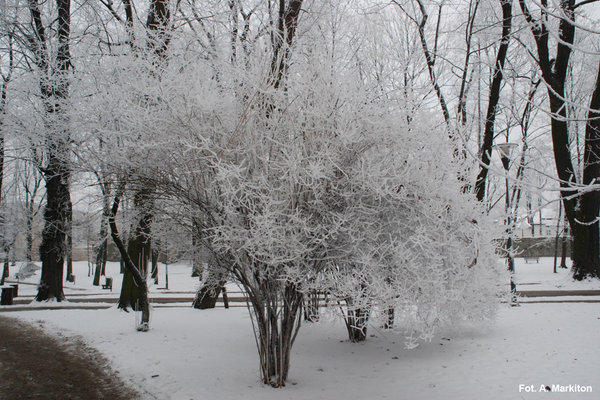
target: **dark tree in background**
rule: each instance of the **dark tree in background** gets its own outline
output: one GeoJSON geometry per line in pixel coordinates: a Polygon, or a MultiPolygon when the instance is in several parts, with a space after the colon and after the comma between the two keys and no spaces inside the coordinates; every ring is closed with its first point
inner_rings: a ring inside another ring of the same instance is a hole
{"type": "Polygon", "coordinates": [[[572,234],[573,240],[572,263],[573,277],[579,281],[587,277],[600,277],[600,258],[598,217],[600,209],[597,190],[589,190],[585,187],[597,182],[600,177],[600,124],[598,120],[600,105],[600,70],[596,81],[589,107],[584,146],[583,167],[581,177],[576,173],[570,144],[571,134],[569,124],[568,105],[569,101],[566,94],[566,87],[568,78],[570,59],[573,52],[576,29],[575,12],[580,5],[594,3],[594,1],[583,1],[579,5],[573,0],[560,0],[558,13],[552,15],[547,0],[542,0],[541,4],[540,17],[535,17],[526,0],[520,0],[519,4],[528,22],[535,41],[537,53],[536,59],[547,87],[550,110],[552,140],[556,170],[560,181],[561,197],[572,234]],[[551,19],[554,15],[559,19],[558,37],[554,58],[551,54],[550,43],[552,34],[551,19]]]}
{"type": "Polygon", "coordinates": [[[29,9],[32,21],[31,50],[39,78],[39,86],[45,109],[46,132],[45,136],[44,163],[39,165],[46,184],[46,203],[43,216],[44,224],[40,254],[42,263],[41,278],[36,300],[40,301],[54,299],[60,301],[64,299],[63,286],[63,273],[65,256],[67,247],[66,235],[69,228],[71,204],[69,185],[71,172],[70,165],[70,135],[68,129],[66,103],[69,93],[69,71],[71,67],[71,59],[69,43],[70,29],[70,0],[56,0],[57,15],[56,28],[58,46],[53,64],[51,65],[47,33],[42,18],[40,7],[36,0],[29,0],[29,9]]]}
{"type": "MultiPolygon", "coordinates": [[[[13,39],[12,32],[8,34],[9,46],[9,58],[8,67],[6,73],[0,69],[0,76],[2,80],[2,85],[0,89],[0,225],[4,225],[4,218],[2,210],[2,206],[3,192],[2,194],[3,185],[5,158],[5,137],[3,124],[6,111],[8,85],[9,85],[11,79],[14,66],[13,39]]],[[[5,280],[9,275],[8,253],[5,258],[2,273],[0,277],[0,285],[3,285],[5,280]]],[[[8,251],[6,228],[2,227],[3,235],[0,239],[0,244],[6,254],[8,251]]]]}
{"type": "Polygon", "coordinates": [[[510,38],[512,22],[512,0],[500,0],[502,11],[503,21],[501,41],[497,52],[496,61],[493,71],[493,76],[490,90],[486,115],[484,132],[480,154],[480,170],[475,183],[475,193],[478,200],[482,202],[485,198],[485,190],[488,173],[488,168],[490,164],[492,155],[494,137],[496,116],[498,112],[497,108],[500,98],[501,86],[504,74],[503,75],[504,66],[510,42],[510,38]]]}
{"type": "MultiPolygon", "coordinates": [[[[160,69],[167,60],[167,52],[170,39],[171,20],[169,0],[151,0],[145,25],[147,36],[146,47],[140,55],[135,45],[133,30],[134,23],[132,10],[133,4],[130,0],[125,1],[126,23],[132,50],[137,57],[147,57],[154,68],[149,74],[160,74],[160,69]]],[[[147,277],[148,267],[148,262],[151,258],[152,250],[151,240],[154,211],[153,189],[142,181],[134,194],[134,206],[138,216],[132,228],[127,247],[128,256],[143,276],[147,277]]],[[[131,307],[138,311],[140,304],[143,300],[140,286],[136,283],[130,269],[126,268],[123,278],[121,292],[118,307],[125,310],[131,307]]]]}

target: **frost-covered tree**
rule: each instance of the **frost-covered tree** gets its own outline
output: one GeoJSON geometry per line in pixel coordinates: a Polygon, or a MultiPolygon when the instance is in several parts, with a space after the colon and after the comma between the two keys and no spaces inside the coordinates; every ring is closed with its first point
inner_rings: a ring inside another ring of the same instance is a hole
{"type": "Polygon", "coordinates": [[[289,55],[278,87],[273,86],[272,59],[257,51],[243,71],[228,66],[214,79],[214,60],[187,64],[165,71],[159,89],[163,110],[159,123],[169,135],[152,153],[160,166],[147,178],[165,195],[180,202],[190,225],[202,231],[197,240],[211,252],[213,276],[229,275],[243,287],[248,296],[264,384],[283,386],[289,373],[291,349],[299,329],[304,295],[309,292],[322,291],[345,307],[351,332],[364,336],[367,321],[394,308],[397,329],[405,331],[409,345],[430,337],[442,326],[464,320],[487,319],[493,315],[496,298],[495,260],[488,220],[473,196],[462,192],[451,144],[444,128],[435,124],[427,114],[407,114],[412,107],[392,84],[372,85],[351,60],[360,50],[361,43],[339,40],[344,30],[332,33],[326,11],[298,25],[298,41],[289,55]],[[208,79],[187,79],[183,77],[213,77],[208,79]]]}
{"type": "MultiPolygon", "coordinates": [[[[289,374],[291,350],[300,326],[305,294],[323,291],[344,310],[352,340],[364,340],[368,322],[394,311],[396,329],[404,331],[410,345],[430,337],[442,326],[463,320],[484,319],[492,315],[495,302],[494,250],[486,217],[473,197],[462,190],[453,146],[443,124],[437,124],[431,115],[420,111],[396,74],[368,74],[366,66],[374,64],[378,30],[366,29],[352,6],[328,2],[281,1],[278,8],[259,2],[253,8],[236,1],[229,3],[244,20],[250,11],[264,18],[249,28],[247,36],[224,28],[218,17],[185,21],[185,27],[201,30],[210,44],[185,41],[188,30],[169,42],[171,56],[154,75],[152,60],[121,52],[107,62],[88,67],[95,79],[79,83],[92,94],[73,112],[90,139],[79,144],[82,158],[87,157],[110,172],[116,194],[109,215],[113,236],[141,288],[146,281],[138,266],[118,234],[116,216],[122,197],[138,203],[130,219],[146,223],[144,209],[149,206],[171,216],[188,230],[195,243],[210,252],[208,280],[235,279],[248,294],[263,383],[282,387],[289,374]],[[356,28],[370,35],[353,35],[356,28]]],[[[185,10],[185,16],[194,15],[194,7],[185,10]]]]}
{"type": "MultiPolygon", "coordinates": [[[[577,280],[582,280],[588,277],[600,277],[600,225],[599,221],[600,207],[598,189],[593,187],[600,178],[600,126],[599,122],[600,96],[600,65],[596,60],[592,70],[597,71],[597,75],[591,80],[593,89],[587,100],[569,98],[568,87],[574,77],[569,74],[572,61],[577,52],[587,53],[588,49],[583,49],[576,39],[580,32],[588,30],[578,22],[582,7],[597,1],[586,1],[564,0],[554,3],[543,0],[539,3],[521,0],[519,4],[534,41],[531,54],[540,70],[543,81],[547,89],[552,143],[556,170],[561,190],[561,199],[573,238],[573,277],[577,280]],[[577,122],[573,120],[576,109],[584,110],[585,135],[582,141],[583,151],[573,147],[572,142],[577,141],[577,122]]],[[[592,54],[598,59],[597,52],[592,54]]]]}
{"type": "Polygon", "coordinates": [[[39,150],[40,154],[37,167],[42,171],[46,186],[46,204],[44,210],[44,226],[40,251],[42,265],[41,278],[36,300],[40,301],[54,299],[60,301],[64,299],[63,286],[63,270],[67,247],[67,236],[71,219],[71,202],[69,185],[71,177],[70,152],[71,145],[68,110],[70,72],[72,64],[70,47],[71,19],[71,0],[56,0],[55,11],[33,0],[27,3],[31,24],[29,30],[25,35],[28,39],[27,47],[35,71],[44,112],[44,147],[39,150]],[[56,21],[55,28],[50,28],[48,20],[56,21]]]}

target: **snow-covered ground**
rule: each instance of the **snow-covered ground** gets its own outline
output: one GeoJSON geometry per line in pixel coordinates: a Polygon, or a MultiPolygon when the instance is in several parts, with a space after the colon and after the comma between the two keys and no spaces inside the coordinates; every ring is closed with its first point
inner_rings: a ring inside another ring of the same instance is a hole
{"type": "MultiPolygon", "coordinates": [[[[545,393],[556,399],[597,399],[600,392],[600,376],[597,371],[600,354],[597,338],[600,329],[600,303],[522,304],[521,308],[501,305],[496,325],[486,328],[465,328],[462,332],[452,331],[442,332],[432,341],[412,350],[405,350],[402,336],[370,326],[366,343],[348,343],[343,323],[329,320],[320,323],[303,325],[293,350],[289,383],[285,388],[275,389],[263,386],[259,381],[258,358],[248,312],[243,308],[219,309],[199,311],[186,307],[153,309],[150,332],[135,332],[135,313],[122,313],[114,308],[103,310],[38,310],[4,313],[44,327],[47,331],[82,337],[85,341],[105,354],[124,379],[143,392],[147,398],[182,400],[226,399],[345,399],[535,399],[540,397],[540,386],[575,390],[591,387],[593,393],[545,393]]],[[[567,269],[552,274],[552,259],[541,259],[539,264],[526,264],[519,258],[516,266],[518,282],[523,290],[574,289],[600,289],[598,281],[580,283],[570,282],[567,269]]],[[[169,288],[174,291],[192,291],[199,281],[189,276],[189,265],[169,265],[169,288]]],[[[101,289],[89,289],[86,264],[75,265],[77,280],[66,293],[108,292],[101,289]]],[[[113,272],[115,296],[119,286],[118,266],[112,264],[113,272]]],[[[164,270],[161,269],[161,283],[157,286],[164,286],[164,270]]],[[[25,292],[34,290],[21,285],[25,292]]]]}
{"type": "MultiPolygon", "coordinates": [[[[554,272],[553,258],[547,257],[545,258],[539,258],[539,263],[534,262],[526,263],[524,258],[515,258],[515,271],[518,290],[581,290],[600,289],[600,280],[592,279],[581,282],[573,281],[570,267],[571,265],[569,260],[566,261],[569,268],[561,268],[557,265],[557,273],[554,272]]],[[[560,259],[557,264],[560,265],[560,259]]]]}

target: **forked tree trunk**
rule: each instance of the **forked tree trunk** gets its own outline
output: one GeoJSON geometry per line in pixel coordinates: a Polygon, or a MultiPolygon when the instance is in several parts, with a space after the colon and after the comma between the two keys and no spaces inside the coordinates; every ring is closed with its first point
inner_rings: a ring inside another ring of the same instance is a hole
{"type": "Polygon", "coordinates": [[[141,323],[137,328],[138,331],[146,331],[149,329],[150,309],[149,304],[148,289],[145,278],[140,272],[129,256],[128,251],[120,238],[115,220],[119,205],[120,203],[121,195],[118,191],[114,199],[109,220],[109,224],[111,231],[111,235],[122,257],[126,269],[131,275],[135,283],[135,285],[139,290],[139,300],[137,304],[142,313],[141,323]]]}
{"type": "Polygon", "coordinates": [[[350,342],[361,342],[366,340],[367,336],[367,327],[369,319],[370,310],[361,308],[348,308],[345,318],[346,325],[350,342]]]}
{"type": "Polygon", "coordinates": [[[267,281],[259,283],[259,288],[244,285],[251,302],[251,311],[255,325],[255,334],[260,358],[261,376],[263,383],[276,387],[284,387],[289,373],[291,350],[301,324],[303,296],[293,284],[267,281]]]}
{"type": "MultiPolygon", "coordinates": [[[[135,266],[137,271],[143,278],[145,283],[148,270],[148,262],[150,255],[150,239],[143,234],[138,233],[128,241],[127,252],[130,259],[135,266]]],[[[137,311],[140,309],[141,295],[141,290],[134,277],[133,271],[127,267],[127,261],[123,258],[124,270],[123,279],[118,306],[118,308],[126,310],[130,307],[137,311]]],[[[140,232],[144,230],[144,223],[137,227],[140,232]]]]}
{"type": "MultiPolygon", "coordinates": [[[[148,270],[148,265],[151,255],[151,231],[153,203],[149,190],[143,189],[135,194],[134,203],[134,207],[142,213],[141,218],[136,222],[133,233],[128,242],[127,249],[128,256],[135,266],[140,275],[144,278],[144,283],[147,276],[148,270]]],[[[124,260],[125,267],[120,295],[118,304],[118,308],[126,310],[130,307],[137,311],[140,310],[142,299],[142,290],[137,283],[134,277],[133,271],[127,267],[125,257],[124,260]]]]}
{"type": "Polygon", "coordinates": [[[498,112],[498,105],[500,98],[504,66],[511,36],[512,16],[512,0],[500,0],[503,18],[502,34],[495,65],[493,72],[493,79],[489,95],[482,146],[480,150],[481,157],[480,161],[481,165],[475,184],[475,192],[477,200],[481,202],[485,199],[485,192],[488,170],[492,155],[496,116],[498,112]]]}

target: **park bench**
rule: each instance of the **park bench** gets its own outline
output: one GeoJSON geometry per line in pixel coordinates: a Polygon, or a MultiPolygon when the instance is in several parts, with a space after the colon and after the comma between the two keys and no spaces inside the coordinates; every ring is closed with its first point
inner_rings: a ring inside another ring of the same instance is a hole
{"type": "Polygon", "coordinates": [[[534,263],[539,263],[539,257],[529,256],[531,257],[524,257],[525,259],[526,264],[536,262],[534,263]]]}
{"type": "Polygon", "coordinates": [[[110,289],[110,291],[112,291],[112,287],[113,279],[109,277],[107,277],[105,278],[105,282],[106,283],[102,284],[102,289],[110,289]]]}

